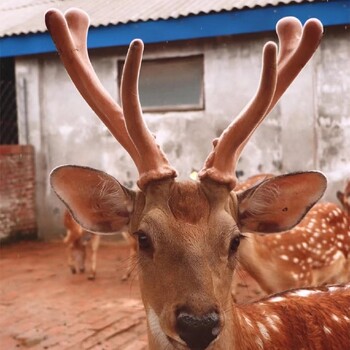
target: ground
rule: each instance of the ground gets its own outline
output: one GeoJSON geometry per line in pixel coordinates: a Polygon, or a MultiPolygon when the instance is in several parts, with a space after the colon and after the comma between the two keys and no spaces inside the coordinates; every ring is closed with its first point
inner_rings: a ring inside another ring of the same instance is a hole
{"type": "MultiPolygon", "coordinates": [[[[107,350],[113,349],[134,350],[147,349],[146,319],[140,296],[136,273],[128,282],[122,282],[121,278],[128,263],[128,248],[125,244],[117,242],[102,242],[98,256],[97,277],[95,281],[89,281],[84,274],[72,275],[66,265],[65,248],[62,242],[20,242],[2,247],[0,251],[0,348],[4,350],[28,349],[32,350],[45,349],[55,350],[76,349],[107,350]]],[[[248,277],[243,276],[244,283],[241,283],[237,299],[243,301],[257,297],[261,294],[255,284],[248,277]]]]}

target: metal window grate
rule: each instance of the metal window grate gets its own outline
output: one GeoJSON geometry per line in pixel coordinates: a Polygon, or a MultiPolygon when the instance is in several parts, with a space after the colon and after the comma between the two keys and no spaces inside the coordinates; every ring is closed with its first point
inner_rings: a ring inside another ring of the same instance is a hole
{"type": "Polygon", "coordinates": [[[17,114],[16,93],[16,89],[14,75],[14,64],[13,60],[5,59],[6,60],[1,59],[0,92],[0,144],[18,144],[18,133],[17,114]]]}

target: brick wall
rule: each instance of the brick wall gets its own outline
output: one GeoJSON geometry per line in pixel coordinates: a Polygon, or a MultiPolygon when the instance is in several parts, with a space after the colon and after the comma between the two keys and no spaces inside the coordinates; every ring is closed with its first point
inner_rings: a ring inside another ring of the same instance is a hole
{"type": "Polygon", "coordinates": [[[21,237],[35,237],[37,231],[35,205],[35,187],[34,148],[29,145],[0,145],[0,240],[3,241],[15,239],[21,237]]]}

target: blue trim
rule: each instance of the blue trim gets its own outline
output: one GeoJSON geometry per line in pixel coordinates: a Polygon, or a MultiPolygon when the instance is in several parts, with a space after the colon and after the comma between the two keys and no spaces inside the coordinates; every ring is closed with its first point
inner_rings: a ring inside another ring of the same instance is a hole
{"type": "MultiPolygon", "coordinates": [[[[183,17],[182,18],[122,24],[104,27],[89,28],[88,48],[97,48],[128,45],[132,39],[139,37],[146,43],[154,43],[170,41],[202,38],[270,31],[274,30],[276,22],[284,16],[294,16],[304,22],[311,17],[315,17],[321,20],[324,26],[345,25],[350,25],[350,0],[331,0],[324,2],[294,4],[234,11],[183,17]]],[[[5,57],[54,52],[55,48],[48,33],[32,34],[0,38],[0,57],[5,57]]]]}

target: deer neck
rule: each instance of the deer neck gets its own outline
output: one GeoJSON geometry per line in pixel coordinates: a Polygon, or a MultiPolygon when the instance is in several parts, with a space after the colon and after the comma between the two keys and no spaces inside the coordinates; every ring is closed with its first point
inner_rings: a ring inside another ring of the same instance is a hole
{"type": "Polygon", "coordinates": [[[270,252],[266,246],[262,243],[263,237],[250,233],[245,233],[246,238],[242,241],[239,250],[239,254],[238,259],[241,266],[258,282],[261,287],[265,292],[270,293],[273,291],[273,280],[271,286],[265,282],[271,280],[265,275],[276,268],[276,267],[270,257],[271,256],[270,252]]]}

